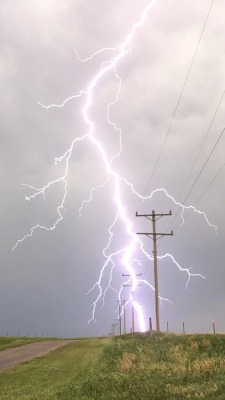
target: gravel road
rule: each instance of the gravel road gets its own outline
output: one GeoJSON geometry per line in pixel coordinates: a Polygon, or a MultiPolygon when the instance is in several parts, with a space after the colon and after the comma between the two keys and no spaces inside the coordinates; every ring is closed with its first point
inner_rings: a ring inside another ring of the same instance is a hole
{"type": "Polygon", "coordinates": [[[59,340],[57,341],[37,342],[35,343],[24,345],[23,346],[11,349],[7,349],[0,352],[0,371],[8,369],[13,367],[21,363],[29,361],[37,357],[40,357],[45,355],[51,351],[55,350],[70,343],[74,342],[74,340],[59,340]]]}

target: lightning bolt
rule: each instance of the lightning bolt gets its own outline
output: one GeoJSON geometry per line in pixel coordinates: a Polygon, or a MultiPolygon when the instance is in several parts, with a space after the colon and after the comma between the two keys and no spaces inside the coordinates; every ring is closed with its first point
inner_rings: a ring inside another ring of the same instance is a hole
{"type": "MultiPolygon", "coordinates": [[[[63,211],[65,207],[67,196],[69,164],[75,145],[82,141],[88,141],[92,143],[101,160],[106,176],[105,182],[91,189],[88,198],[83,201],[78,211],[80,218],[86,204],[90,204],[94,195],[95,191],[100,190],[110,184],[113,189],[112,197],[114,201],[116,209],[116,214],[114,219],[108,230],[108,241],[106,246],[103,250],[103,257],[105,260],[102,267],[97,281],[88,293],[94,290],[99,291],[96,299],[92,305],[92,314],[89,322],[95,319],[95,313],[98,303],[102,300],[104,305],[105,296],[110,289],[115,291],[121,300],[122,286],[118,292],[112,285],[113,272],[117,264],[123,265],[130,276],[128,282],[132,283],[130,300],[125,303],[125,306],[132,302],[138,316],[139,326],[141,331],[145,331],[145,326],[143,308],[133,299],[132,295],[140,282],[147,285],[151,290],[155,290],[153,286],[145,280],[136,279],[134,263],[141,265],[141,261],[134,255],[138,252],[152,262],[153,257],[147,253],[142,242],[133,231],[132,224],[127,215],[126,209],[122,198],[121,189],[126,185],[142,202],[153,197],[154,193],[161,192],[176,205],[182,208],[182,219],[184,210],[190,209],[204,218],[208,225],[216,230],[218,228],[210,222],[205,214],[193,206],[185,206],[175,200],[165,189],[161,188],[154,190],[149,196],[143,196],[137,192],[132,184],[113,169],[114,160],[119,157],[122,151],[122,131],[110,118],[110,108],[114,106],[118,102],[122,86],[122,81],[117,71],[117,66],[122,60],[131,50],[132,40],[136,32],[144,23],[150,11],[157,2],[157,0],[151,0],[139,19],[132,27],[130,32],[124,41],[119,45],[115,47],[107,47],[97,51],[85,59],[81,59],[76,49],[75,53],[78,61],[85,64],[100,54],[110,54],[108,60],[102,63],[97,73],[92,78],[86,89],[65,99],[61,104],[44,105],[43,103],[37,102],[40,106],[47,110],[65,107],[69,101],[85,98],[85,104],[82,110],[83,118],[86,124],[87,132],[83,136],[75,138],[69,147],[62,156],[55,158],[55,164],[65,162],[65,167],[64,174],[57,179],[51,181],[41,188],[37,188],[32,185],[22,184],[34,193],[26,197],[26,201],[30,201],[41,195],[45,200],[45,193],[51,187],[62,183],[64,187],[64,193],[61,202],[57,208],[57,218],[53,225],[47,226],[38,224],[32,227],[30,232],[17,241],[13,248],[13,250],[22,242],[33,235],[36,230],[41,229],[49,231],[53,231],[63,219],[63,211]],[[89,116],[89,112],[93,103],[93,97],[95,90],[105,76],[112,72],[118,83],[118,87],[114,101],[108,104],[107,109],[107,119],[108,123],[118,135],[119,148],[117,152],[110,158],[107,154],[101,142],[98,138],[94,122],[89,116]],[[122,223],[126,231],[128,245],[113,252],[110,250],[115,226],[118,222],[122,223]],[[104,273],[109,269],[109,283],[104,291],[102,285],[104,273]]],[[[198,276],[205,278],[199,274],[194,274],[190,272],[190,268],[182,268],[172,255],[168,253],[157,258],[161,259],[170,258],[180,271],[187,273],[187,285],[192,276],[198,276]]],[[[160,296],[160,301],[171,301],[160,296]]]]}

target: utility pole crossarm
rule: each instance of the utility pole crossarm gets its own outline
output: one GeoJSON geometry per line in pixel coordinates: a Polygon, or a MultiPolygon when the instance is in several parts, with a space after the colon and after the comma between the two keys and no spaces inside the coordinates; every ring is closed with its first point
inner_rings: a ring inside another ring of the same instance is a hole
{"type": "Polygon", "coordinates": [[[138,212],[136,212],[136,217],[151,217],[155,216],[156,217],[171,216],[172,214],[171,209],[169,213],[162,213],[158,214],[154,213],[150,214],[138,214],[138,212]]]}
{"type": "MultiPolygon", "coordinates": [[[[134,285],[131,284],[123,284],[123,287],[130,287],[134,285]]],[[[142,284],[137,284],[137,286],[142,286],[142,284]]]]}
{"type": "Polygon", "coordinates": [[[170,232],[172,233],[151,233],[139,232],[135,234],[140,235],[152,236],[154,235],[157,236],[173,236],[173,231],[170,232]]]}

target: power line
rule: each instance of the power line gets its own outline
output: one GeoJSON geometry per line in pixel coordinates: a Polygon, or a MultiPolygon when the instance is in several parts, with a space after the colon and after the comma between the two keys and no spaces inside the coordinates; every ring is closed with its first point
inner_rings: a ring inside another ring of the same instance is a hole
{"type": "MultiPolygon", "coordinates": [[[[215,118],[217,114],[225,94],[225,89],[220,99],[216,109],[214,113],[208,129],[207,128],[206,134],[204,138],[198,153],[190,169],[187,177],[178,195],[178,199],[179,198],[189,178],[198,159],[204,145],[208,136],[212,126],[215,120],[215,118]]],[[[187,198],[195,185],[202,171],[201,170],[200,173],[196,180],[189,191],[188,194],[184,200],[183,203],[184,204],[187,199],[187,198]]],[[[168,230],[172,224],[173,224],[179,213],[180,209],[180,207],[177,212],[175,214],[173,219],[169,225],[167,229],[168,230]]],[[[207,160],[206,162],[203,166],[202,170],[203,170],[206,164],[207,164],[207,160]]],[[[204,194],[204,193],[200,196],[202,197],[204,194]]],[[[212,152],[214,151],[213,149],[212,152]]],[[[212,181],[211,184],[213,183],[212,181]]],[[[199,199],[198,202],[200,199],[199,197],[199,199]]]]}
{"type": "Polygon", "coordinates": [[[204,138],[202,142],[198,153],[190,169],[186,179],[179,192],[177,198],[179,198],[182,193],[183,190],[186,185],[186,184],[189,179],[189,178],[200,155],[207,138],[210,132],[211,128],[213,124],[219,109],[225,94],[225,90],[224,90],[217,107],[213,115],[211,122],[204,138]]]}
{"type": "Polygon", "coordinates": [[[224,128],[221,133],[211,151],[204,164],[196,178],[187,194],[184,200],[184,203],[190,195],[192,191],[200,177],[202,173],[209,161],[213,153],[221,139],[225,131],[225,128],[224,128]]]}
{"type": "Polygon", "coordinates": [[[208,190],[211,186],[222,171],[225,166],[225,162],[220,169],[218,171],[214,177],[207,186],[198,199],[194,204],[195,206],[198,203],[208,190]]]}
{"type": "Polygon", "coordinates": [[[188,70],[184,83],[177,102],[170,124],[167,131],[158,156],[154,167],[151,174],[150,178],[146,187],[145,193],[145,195],[147,191],[155,172],[157,167],[167,140],[172,126],[178,109],[180,103],[187,83],[192,67],[194,63],[199,46],[206,26],[209,17],[214,1],[215,0],[212,0],[207,14],[204,23],[197,45],[188,70]]]}
{"type": "MultiPolygon", "coordinates": [[[[192,185],[187,194],[183,202],[184,205],[186,201],[187,200],[196,184],[200,177],[202,173],[210,159],[213,153],[221,139],[225,131],[225,128],[224,128],[218,138],[216,142],[206,160],[200,171],[192,185]]],[[[167,230],[168,230],[176,218],[179,213],[180,209],[181,208],[179,208],[173,219],[171,223],[168,227],[167,230]]],[[[204,194],[202,194],[198,200],[198,202],[203,195],[204,194]]],[[[211,182],[209,186],[213,183],[214,182],[211,182]]]]}

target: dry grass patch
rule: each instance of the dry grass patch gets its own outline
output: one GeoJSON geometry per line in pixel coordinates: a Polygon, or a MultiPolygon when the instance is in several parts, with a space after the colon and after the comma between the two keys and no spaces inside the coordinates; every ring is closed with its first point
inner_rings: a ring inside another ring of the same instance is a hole
{"type": "Polygon", "coordinates": [[[212,400],[216,400],[214,396],[218,389],[217,385],[208,382],[207,384],[203,383],[204,384],[196,384],[188,383],[185,387],[182,383],[182,385],[168,384],[166,386],[165,391],[168,395],[169,396],[173,396],[174,400],[180,398],[190,399],[192,400],[203,399],[205,400],[207,395],[207,400],[209,395],[212,400]]]}
{"type": "Polygon", "coordinates": [[[192,369],[193,373],[199,374],[206,373],[210,373],[212,374],[216,372],[220,372],[224,371],[225,373],[225,359],[217,358],[208,358],[204,359],[198,359],[193,361],[192,365],[192,369]]]}
{"type": "Polygon", "coordinates": [[[198,350],[199,348],[199,347],[198,343],[193,341],[193,342],[190,343],[190,345],[193,351],[194,350],[198,350]]]}
{"type": "Polygon", "coordinates": [[[131,369],[136,359],[136,355],[134,354],[125,352],[124,354],[123,352],[122,358],[119,362],[119,369],[122,373],[123,372],[127,371],[131,369]]]}
{"type": "Polygon", "coordinates": [[[207,338],[203,338],[203,339],[201,343],[202,347],[207,348],[211,347],[212,345],[211,341],[207,338]]]}

